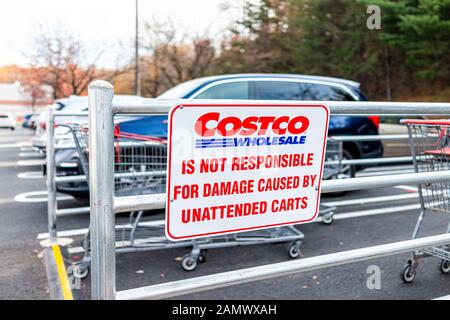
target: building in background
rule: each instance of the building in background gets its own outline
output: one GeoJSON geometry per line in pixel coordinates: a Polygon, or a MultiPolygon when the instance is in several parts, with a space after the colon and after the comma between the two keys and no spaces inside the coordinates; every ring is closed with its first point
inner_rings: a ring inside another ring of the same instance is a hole
{"type": "Polygon", "coordinates": [[[44,86],[41,88],[43,93],[37,97],[33,95],[32,91],[27,89],[20,84],[17,80],[15,83],[0,83],[0,113],[11,113],[19,122],[25,114],[36,113],[40,113],[44,107],[52,103],[52,89],[48,86],[44,86]]]}

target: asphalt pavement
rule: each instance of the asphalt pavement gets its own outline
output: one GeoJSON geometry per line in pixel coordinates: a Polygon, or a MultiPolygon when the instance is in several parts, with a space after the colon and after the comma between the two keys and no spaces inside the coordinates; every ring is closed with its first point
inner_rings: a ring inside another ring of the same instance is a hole
{"type": "MultiPolygon", "coordinates": [[[[49,290],[40,241],[46,238],[47,222],[46,215],[45,180],[40,173],[39,156],[29,148],[33,131],[20,129],[13,132],[5,130],[0,131],[0,254],[0,299],[49,299],[49,290]]],[[[438,271],[438,259],[421,259],[416,280],[411,284],[404,284],[399,277],[401,267],[410,254],[404,254],[308,272],[262,281],[178,297],[178,299],[409,299],[431,299],[450,294],[450,275],[444,275],[438,271]],[[367,285],[370,266],[380,267],[381,275],[380,282],[381,288],[369,289],[367,285]]],[[[415,186],[399,186],[397,187],[349,192],[339,197],[325,196],[321,201],[338,207],[334,222],[330,225],[315,223],[296,226],[306,235],[301,248],[302,257],[308,257],[409,239],[417,219],[419,202],[415,186]]],[[[180,265],[180,258],[190,250],[177,249],[117,254],[117,289],[121,290],[260,265],[285,261],[289,260],[285,244],[261,244],[252,246],[215,249],[208,250],[205,262],[192,272],[185,272],[180,265]]],[[[82,256],[80,244],[84,229],[88,227],[89,219],[87,215],[59,217],[58,224],[59,231],[74,242],[62,249],[67,263],[82,256]]],[[[431,235],[445,232],[449,215],[427,215],[420,235],[431,235]]],[[[411,172],[411,166],[402,164],[368,169],[358,175],[370,175],[411,172]]],[[[82,288],[73,290],[76,299],[89,299],[89,276],[80,283],[82,288]]],[[[87,204],[63,195],[58,208],[68,208],[87,204]]],[[[146,220],[163,219],[163,212],[147,214],[146,220]]],[[[126,224],[129,220],[125,214],[117,217],[117,224],[126,224]]]]}

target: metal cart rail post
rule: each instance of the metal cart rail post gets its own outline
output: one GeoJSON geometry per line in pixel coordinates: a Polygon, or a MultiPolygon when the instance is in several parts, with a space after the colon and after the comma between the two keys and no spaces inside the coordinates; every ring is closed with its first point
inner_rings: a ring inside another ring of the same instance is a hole
{"type": "MultiPolygon", "coordinates": [[[[57,240],[57,224],[58,216],[70,215],[84,213],[89,213],[89,207],[85,208],[74,208],[58,209],[57,184],[61,182],[70,182],[72,181],[71,177],[56,177],[56,167],[55,156],[57,147],[56,146],[55,131],[56,123],[55,119],[62,116],[87,116],[87,114],[81,113],[67,113],[63,114],[54,111],[52,107],[47,108],[46,131],[46,161],[45,168],[47,192],[47,210],[48,230],[50,242],[53,243],[57,240]]],[[[85,176],[83,181],[86,181],[85,176]]],[[[74,178],[73,181],[77,181],[74,178]]]]}
{"type": "Polygon", "coordinates": [[[95,168],[90,175],[90,201],[91,213],[90,217],[91,239],[91,263],[92,267],[91,280],[92,299],[115,299],[116,268],[115,249],[115,218],[113,212],[114,178],[114,143],[112,138],[114,133],[113,114],[110,110],[113,96],[113,87],[106,81],[95,81],[89,88],[89,125],[92,133],[89,140],[90,150],[89,164],[90,168],[95,168]]]}
{"type": "Polygon", "coordinates": [[[48,217],[48,230],[51,244],[57,241],[57,216],[56,212],[57,208],[57,202],[55,176],[56,175],[55,162],[54,139],[54,118],[53,109],[49,106],[48,111],[46,125],[47,132],[46,155],[46,171],[47,177],[46,181],[48,193],[48,201],[47,205],[48,217]]]}

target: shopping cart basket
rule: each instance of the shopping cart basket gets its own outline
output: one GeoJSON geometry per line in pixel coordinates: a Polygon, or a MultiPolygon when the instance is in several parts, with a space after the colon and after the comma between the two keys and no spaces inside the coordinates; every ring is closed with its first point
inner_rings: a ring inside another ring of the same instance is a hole
{"type": "MultiPolygon", "coordinates": [[[[342,142],[334,140],[333,138],[328,138],[327,143],[325,156],[325,160],[323,172],[323,179],[326,180],[334,179],[338,179],[342,178],[342,161],[343,149],[342,142]]],[[[337,208],[334,206],[332,206],[321,204],[319,210],[319,214],[322,218],[322,222],[325,224],[330,224],[333,222],[335,213],[337,208]]]]}
{"type": "MultiPolygon", "coordinates": [[[[450,170],[450,121],[446,120],[402,120],[401,122],[407,126],[409,137],[415,172],[428,172],[450,170]]],[[[450,214],[450,181],[445,181],[441,182],[437,182],[418,184],[418,190],[421,208],[421,211],[414,229],[412,237],[413,239],[417,237],[425,214],[434,213],[450,214]]],[[[439,269],[442,273],[446,274],[450,272],[450,251],[448,246],[442,246],[438,247],[432,247],[414,252],[412,258],[407,261],[402,270],[401,277],[404,282],[409,283],[415,279],[418,260],[420,258],[432,256],[440,259],[439,269]]],[[[447,226],[446,233],[450,232],[450,222],[447,226]]]]}
{"type": "MultiPolygon", "coordinates": [[[[120,253],[155,250],[174,248],[191,248],[190,252],[183,256],[181,260],[181,265],[184,270],[189,271],[194,270],[198,264],[206,260],[206,253],[208,249],[268,243],[287,243],[287,252],[290,258],[296,258],[300,256],[300,246],[304,237],[303,233],[292,226],[287,226],[270,229],[218,236],[201,239],[172,242],[165,237],[164,230],[164,221],[153,221],[145,218],[144,211],[130,212],[128,225],[116,226],[116,252],[120,253]]],[[[114,134],[115,142],[115,197],[164,193],[166,189],[166,175],[167,145],[164,139],[157,138],[121,132],[117,130],[114,134]]],[[[77,125],[69,126],[72,132],[82,165],[82,169],[87,177],[89,176],[88,153],[88,128],[77,125]]],[[[90,264],[90,239],[89,232],[85,235],[82,245],[84,252],[83,258],[76,263],[76,267],[72,268],[75,277],[83,278],[87,275],[90,264]]]]}

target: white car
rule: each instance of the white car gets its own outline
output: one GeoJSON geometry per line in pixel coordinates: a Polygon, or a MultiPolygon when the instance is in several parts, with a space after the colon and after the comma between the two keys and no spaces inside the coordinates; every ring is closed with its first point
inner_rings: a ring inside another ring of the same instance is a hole
{"type": "Polygon", "coordinates": [[[86,106],[87,102],[87,97],[72,96],[69,98],[59,99],[54,102],[55,103],[46,107],[46,108],[39,116],[36,123],[36,130],[35,137],[33,141],[33,146],[43,151],[46,146],[46,124],[47,120],[48,108],[52,108],[56,111],[61,112],[66,112],[74,113],[78,113],[86,106]]]}
{"type": "Polygon", "coordinates": [[[0,114],[0,128],[7,128],[11,130],[15,130],[16,122],[14,118],[9,114],[0,114]]]}
{"type": "MultiPolygon", "coordinates": [[[[75,148],[75,143],[70,129],[65,126],[58,126],[58,124],[68,124],[72,123],[77,124],[87,124],[89,118],[81,116],[70,116],[69,114],[75,114],[84,113],[88,111],[88,96],[72,96],[69,98],[57,100],[54,104],[47,107],[48,108],[52,108],[62,115],[55,118],[55,147],[59,149],[70,149],[75,148]],[[66,117],[63,114],[68,114],[66,117]]],[[[32,145],[45,152],[47,135],[46,132],[47,110],[44,110],[39,117],[39,123],[37,124],[36,135],[32,145]]],[[[113,103],[120,104],[139,104],[145,101],[143,97],[131,95],[115,95],[113,99],[113,103]]]]}

